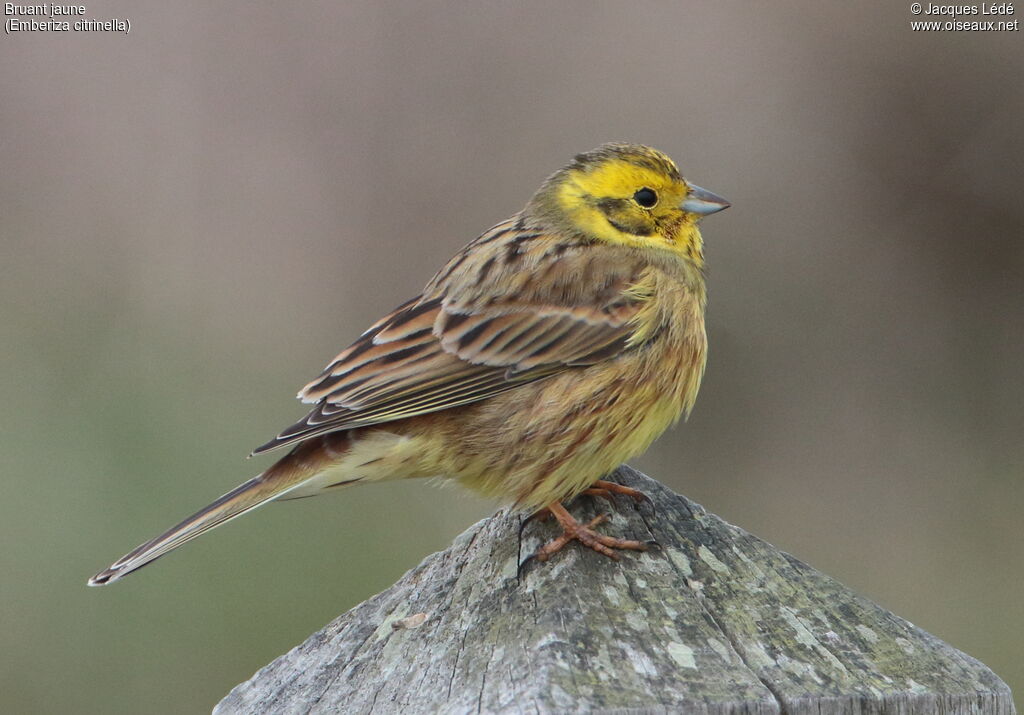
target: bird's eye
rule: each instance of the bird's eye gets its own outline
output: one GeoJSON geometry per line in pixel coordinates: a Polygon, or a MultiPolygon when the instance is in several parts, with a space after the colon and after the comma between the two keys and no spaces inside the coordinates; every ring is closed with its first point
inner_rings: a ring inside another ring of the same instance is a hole
{"type": "Polygon", "coordinates": [[[658,197],[655,191],[646,187],[638,190],[634,193],[633,198],[641,207],[647,208],[651,208],[656,205],[658,201],[658,197]]]}

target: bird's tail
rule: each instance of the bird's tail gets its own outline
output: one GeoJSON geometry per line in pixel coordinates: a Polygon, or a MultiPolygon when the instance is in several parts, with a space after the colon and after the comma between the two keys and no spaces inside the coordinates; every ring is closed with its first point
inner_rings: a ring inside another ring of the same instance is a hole
{"type": "Polygon", "coordinates": [[[268,502],[285,496],[316,477],[332,457],[344,451],[347,440],[344,434],[334,433],[303,443],[264,472],[237,487],[160,535],[136,548],[90,579],[87,585],[98,586],[113,582],[142,567],[210,530],[268,502]]]}

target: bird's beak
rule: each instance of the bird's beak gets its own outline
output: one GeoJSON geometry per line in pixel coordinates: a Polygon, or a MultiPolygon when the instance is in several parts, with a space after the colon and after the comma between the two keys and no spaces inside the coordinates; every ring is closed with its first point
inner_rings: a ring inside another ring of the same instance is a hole
{"type": "Polygon", "coordinates": [[[696,214],[700,216],[704,216],[715,213],[730,207],[730,202],[723,198],[707,190],[695,185],[690,185],[690,190],[686,198],[679,207],[684,211],[696,214]]]}

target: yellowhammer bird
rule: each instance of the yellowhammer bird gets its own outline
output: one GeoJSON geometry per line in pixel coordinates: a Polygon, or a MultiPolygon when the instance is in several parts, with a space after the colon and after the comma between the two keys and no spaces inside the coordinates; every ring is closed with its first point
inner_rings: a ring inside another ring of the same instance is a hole
{"type": "Polygon", "coordinates": [[[374,324],[298,393],[300,400],[317,405],[305,418],[253,452],[257,454],[288,445],[292,449],[274,465],[91,578],[90,586],[113,582],[205,532],[268,501],[336,491],[350,485],[391,479],[442,476],[531,512],[547,508],[565,531],[536,554],[542,561],[573,539],[616,559],[615,549],[644,549],[644,543],[605,536],[574,519],[560,503],[586,491],[642,494],[598,479],[640,452],[694,404],[704,368],[706,351],[704,258],[698,220],[730,206],[725,200],[684,180],[672,160],[657,150],[640,145],[607,144],[579,156],[548,179],[520,213],[486,231],[451,259],[417,296],[374,324]]]}

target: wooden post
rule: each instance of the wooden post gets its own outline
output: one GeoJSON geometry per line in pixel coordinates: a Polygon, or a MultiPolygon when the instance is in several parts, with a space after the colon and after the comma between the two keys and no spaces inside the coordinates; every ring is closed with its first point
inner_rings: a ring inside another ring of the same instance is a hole
{"type": "MultiPolygon", "coordinates": [[[[446,551],[431,555],[392,587],[349,611],[230,691],[214,713],[556,713],[560,712],[853,714],[858,713],[1015,713],[1010,690],[989,668],[738,527],[729,524],[632,469],[623,466],[611,479],[647,492],[656,510],[620,497],[606,533],[660,543],[646,553],[624,553],[620,563],[573,545],[546,564],[530,563],[518,575],[519,564],[556,531],[553,525],[531,522],[519,537],[521,517],[501,512],[464,532],[446,551]]],[[[585,496],[572,505],[576,517],[588,518],[609,506],[585,496]]]]}

